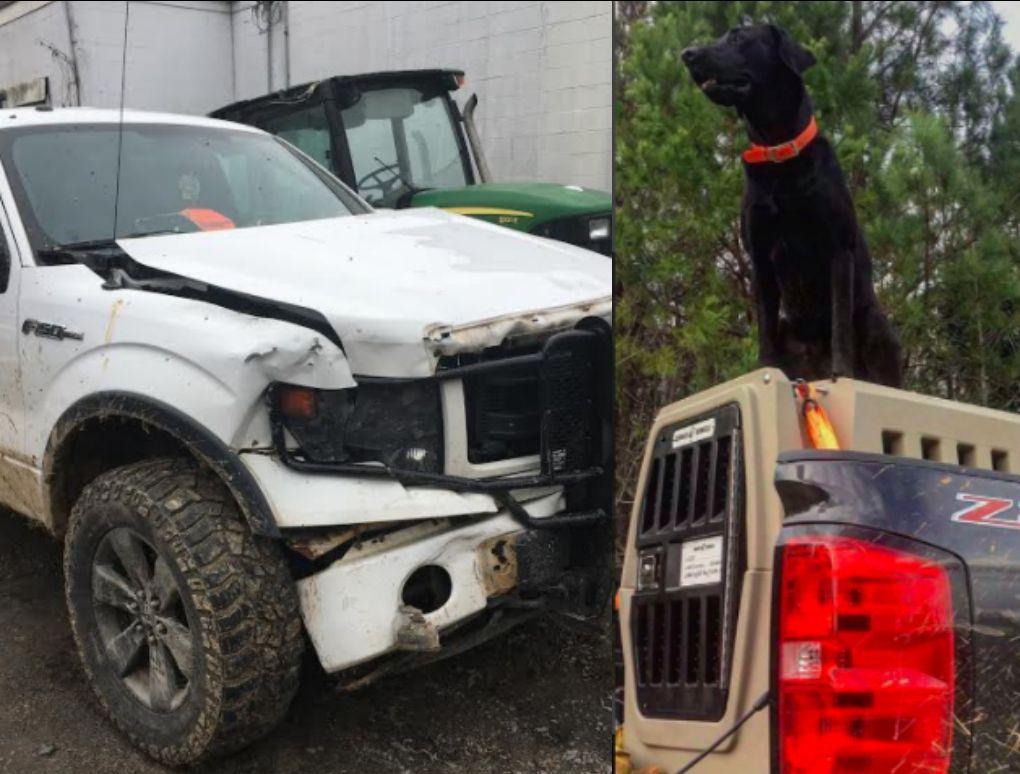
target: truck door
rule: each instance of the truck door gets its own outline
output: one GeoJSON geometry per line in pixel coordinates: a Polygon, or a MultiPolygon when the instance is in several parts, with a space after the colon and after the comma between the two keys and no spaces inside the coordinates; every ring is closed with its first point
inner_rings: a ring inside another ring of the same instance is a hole
{"type": "Polygon", "coordinates": [[[14,238],[12,201],[2,168],[0,168],[0,456],[0,462],[6,466],[12,457],[18,457],[23,445],[23,404],[20,375],[18,317],[18,301],[20,254],[14,238]]]}

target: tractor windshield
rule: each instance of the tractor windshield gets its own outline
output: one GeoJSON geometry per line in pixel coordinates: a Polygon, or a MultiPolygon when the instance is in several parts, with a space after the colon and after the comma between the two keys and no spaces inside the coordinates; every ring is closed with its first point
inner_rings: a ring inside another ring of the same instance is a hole
{"type": "Polygon", "coordinates": [[[401,197],[424,189],[461,187],[470,183],[468,161],[464,155],[453,113],[446,92],[427,93],[416,87],[386,87],[361,90],[355,103],[341,110],[341,119],[349,148],[357,191],[367,200],[377,206],[392,207],[401,205],[401,197]]]}

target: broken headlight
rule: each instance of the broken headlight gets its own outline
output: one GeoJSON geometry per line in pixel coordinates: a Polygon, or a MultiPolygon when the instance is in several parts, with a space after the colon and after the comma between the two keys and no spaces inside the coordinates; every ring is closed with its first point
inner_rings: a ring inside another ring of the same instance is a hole
{"type": "Polygon", "coordinates": [[[271,392],[274,420],[282,422],[299,446],[301,455],[311,462],[381,462],[393,468],[438,473],[443,469],[442,440],[442,416],[438,384],[429,380],[381,380],[361,382],[357,388],[338,390],[319,390],[297,385],[275,384],[271,392]]]}

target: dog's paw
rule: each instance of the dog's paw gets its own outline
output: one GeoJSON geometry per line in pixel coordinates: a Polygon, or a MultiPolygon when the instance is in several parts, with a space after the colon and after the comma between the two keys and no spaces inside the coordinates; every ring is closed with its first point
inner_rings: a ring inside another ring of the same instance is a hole
{"type": "Polygon", "coordinates": [[[834,381],[840,378],[854,378],[854,369],[850,364],[838,361],[833,362],[831,370],[831,378],[834,381]]]}
{"type": "Polygon", "coordinates": [[[831,380],[835,382],[842,378],[854,378],[855,375],[852,368],[841,368],[837,367],[832,369],[830,376],[831,380]]]}

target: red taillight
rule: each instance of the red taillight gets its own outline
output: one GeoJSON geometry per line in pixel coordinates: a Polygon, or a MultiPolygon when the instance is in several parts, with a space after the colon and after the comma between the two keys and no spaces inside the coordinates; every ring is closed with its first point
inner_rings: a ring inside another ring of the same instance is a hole
{"type": "Polygon", "coordinates": [[[946,569],[928,559],[848,537],[836,536],[793,537],[783,546],[779,595],[777,668],[779,757],[781,774],[864,774],[921,772],[937,774],[949,771],[954,687],[954,641],[951,587],[946,569]]]}

